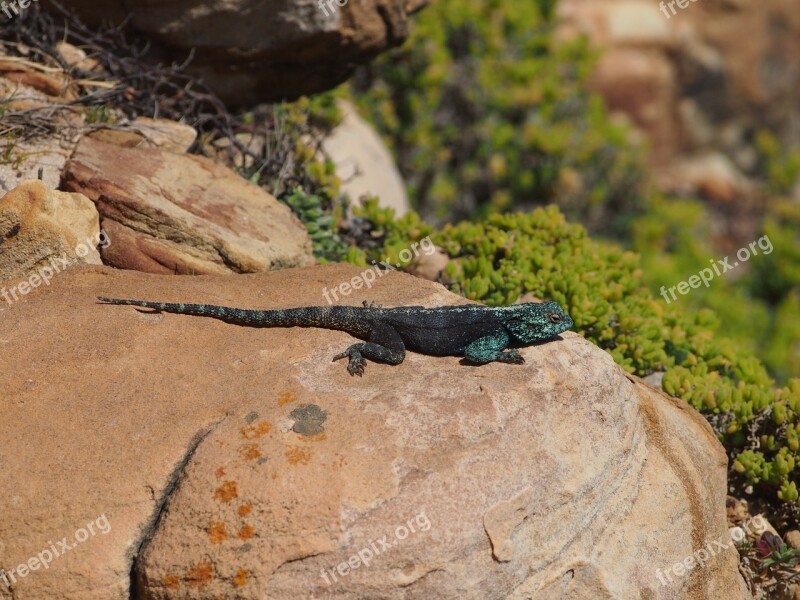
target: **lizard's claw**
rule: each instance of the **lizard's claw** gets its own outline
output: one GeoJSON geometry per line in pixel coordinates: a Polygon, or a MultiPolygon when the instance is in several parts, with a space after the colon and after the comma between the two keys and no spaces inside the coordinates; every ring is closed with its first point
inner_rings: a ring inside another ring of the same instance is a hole
{"type": "Polygon", "coordinates": [[[496,360],[498,362],[513,364],[524,364],[525,362],[524,357],[519,353],[517,349],[510,349],[500,355],[496,360]]]}
{"type": "Polygon", "coordinates": [[[370,301],[364,300],[361,304],[366,308],[383,308],[383,305],[375,303],[374,301],[370,301]]]}
{"type": "Polygon", "coordinates": [[[362,358],[359,357],[358,359],[352,358],[348,364],[347,370],[352,376],[357,375],[362,378],[365,369],[366,361],[362,358]]]}
{"type": "Polygon", "coordinates": [[[347,369],[350,375],[353,376],[358,375],[359,377],[363,376],[366,364],[366,360],[362,356],[359,350],[351,347],[345,351],[335,356],[332,361],[336,361],[349,356],[349,359],[347,369]]]}

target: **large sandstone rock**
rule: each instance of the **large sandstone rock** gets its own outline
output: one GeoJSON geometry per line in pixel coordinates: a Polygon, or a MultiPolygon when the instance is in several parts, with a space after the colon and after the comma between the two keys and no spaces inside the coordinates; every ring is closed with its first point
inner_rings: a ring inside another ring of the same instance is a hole
{"type": "Polygon", "coordinates": [[[146,36],[182,63],[191,50],[195,51],[189,70],[202,78],[229,104],[252,104],[261,101],[277,101],[332,88],[349,77],[357,65],[365,63],[379,53],[402,43],[407,38],[408,16],[426,4],[429,0],[338,0],[320,8],[318,0],[194,0],[126,2],[122,0],[67,0],[63,5],[77,11],[84,21],[98,25],[107,20],[119,23],[125,20],[129,28],[146,36]]]}
{"type": "MultiPolygon", "coordinates": [[[[411,353],[399,367],[370,363],[363,378],[351,378],[331,357],[353,341],[346,333],[306,329],[253,329],[197,317],[137,312],[134,308],[97,304],[95,295],[216,303],[263,308],[320,304],[322,292],[358,275],[358,268],[343,265],[228,277],[162,277],[101,267],[75,267],[21,304],[1,309],[0,415],[5,437],[0,445],[0,511],[0,563],[6,574],[16,568],[13,599],[236,598],[449,599],[736,599],[745,598],[734,549],[718,550],[706,563],[662,584],[658,576],[714,539],[726,543],[725,488],[726,456],[705,420],[693,410],[623,373],[605,353],[571,332],[558,341],[522,350],[526,365],[464,366],[457,357],[434,358],[411,353]],[[19,566],[61,539],[71,546],[68,553],[20,577],[19,566]]],[[[465,302],[434,284],[391,272],[347,301],[375,300],[386,305],[440,305],[465,302]]],[[[0,598],[13,597],[0,579],[0,598]]]]}
{"type": "Polygon", "coordinates": [[[174,153],[156,148],[125,147],[83,137],[63,171],[63,188],[83,193],[95,202],[101,215],[101,225],[114,242],[102,252],[103,263],[122,268],[158,273],[216,274],[254,272],[311,264],[313,260],[310,238],[300,222],[289,209],[262,189],[248,182],[232,171],[204,157],[174,153]]]}
{"type": "Polygon", "coordinates": [[[40,181],[29,181],[21,184],[0,198],[0,281],[8,281],[33,275],[36,288],[42,283],[42,274],[47,281],[63,268],[76,264],[102,264],[97,246],[108,242],[100,233],[98,213],[91,201],[80,193],[68,193],[51,190],[40,181]]]}

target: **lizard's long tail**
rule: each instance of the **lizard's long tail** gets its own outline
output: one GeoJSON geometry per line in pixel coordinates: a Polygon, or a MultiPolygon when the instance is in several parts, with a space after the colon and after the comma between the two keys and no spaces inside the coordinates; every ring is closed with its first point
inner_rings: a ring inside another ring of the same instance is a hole
{"type": "Polygon", "coordinates": [[[364,308],[345,306],[308,307],[272,310],[251,310],[204,304],[167,303],[136,300],[107,298],[98,296],[98,300],[107,304],[135,306],[173,313],[215,318],[235,324],[259,327],[312,327],[333,329],[347,332],[357,336],[369,334],[369,326],[364,322],[363,315],[356,314],[364,308]]]}

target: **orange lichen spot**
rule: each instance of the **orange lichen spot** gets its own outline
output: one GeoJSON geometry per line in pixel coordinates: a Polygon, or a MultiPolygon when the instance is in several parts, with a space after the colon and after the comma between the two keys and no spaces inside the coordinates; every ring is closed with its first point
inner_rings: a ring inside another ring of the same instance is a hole
{"type": "Polygon", "coordinates": [[[245,427],[240,429],[241,436],[245,439],[250,439],[250,440],[259,438],[267,434],[272,429],[272,425],[268,420],[263,420],[256,425],[245,427]]]}
{"type": "Polygon", "coordinates": [[[292,391],[284,391],[279,395],[278,404],[279,406],[283,406],[295,402],[297,399],[297,394],[292,391]]]}
{"type": "Polygon", "coordinates": [[[300,464],[304,465],[308,465],[312,457],[311,451],[305,448],[298,447],[294,447],[286,450],[286,456],[289,464],[294,465],[300,464]]]}
{"type": "Polygon", "coordinates": [[[214,499],[224,502],[229,502],[238,497],[237,487],[235,481],[225,481],[222,485],[215,490],[213,495],[214,499]]]}
{"type": "Polygon", "coordinates": [[[251,513],[252,511],[252,506],[249,504],[242,504],[238,509],[238,515],[243,517],[251,513]]]}
{"type": "Polygon", "coordinates": [[[247,584],[248,576],[248,572],[246,569],[240,568],[237,572],[233,580],[234,585],[237,587],[242,587],[247,584]]]}
{"type": "Polygon", "coordinates": [[[322,432],[316,435],[308,436],[297,436],[297,439],[304,442],[316,442],[323,441],[327,439],[327,432],[322,432]]]}
{"type": "Polygon", "coordinates": [[[254,533],[254,528],[248,524],[244,524],[241,528],[237,534],[237,537],[243,540],[246,540],[252,537],[254,533]]]}
{"type": "Polygon", "coordinates": [[[212,578],[213,572],[213,566],[209,561],[204,561],[199,563],[187,571],[185,578],[186,584],[191,587],[203,588],[209,584],[212,578]]]}
{"type": "Polygon", "coordinates": [[[217,478],[219,478],[223,477],[226,473],[225,474],[225,469],[222,467],[218,467],[215,471],[214,473],[217,478]]]}
{"type": "Polygon", "coordinates": [[[216,521],[212,521],[208,526],[207,531],[209,535],[210,541],[213,544],[219,544],[227,539],[226,527],[223,522],[216,521]]]}
{"type": "Polygon", "coordinates": [[[178,588],[181,580],[179,576],[173,575],[168,575],[163,578],[162,581],[165,587],[169,589],[173,589],[173,590],[178,588]]]}
{"type": "Polygon", "coordinates": [[[240,446],[239,451],[242,457],[246,460],[255,460],[263,455],[259,449],[258,444],[253,443],[251,444],[247,444],[240,446]]]}

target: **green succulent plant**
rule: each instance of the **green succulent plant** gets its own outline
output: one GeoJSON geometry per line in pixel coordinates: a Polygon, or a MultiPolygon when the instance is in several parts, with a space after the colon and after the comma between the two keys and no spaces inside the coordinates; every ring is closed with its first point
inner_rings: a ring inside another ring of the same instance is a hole
{"type": "Polygon", "coordinates": [[[306,228],[312,241],[314,256],[325,262],[330,261],[341,260],[347,256],[350,246],[343,241],[337,232],[336,221],[335,217],[326,210],[325,201],[322,196],[315,194],[308,194],[299,186],[279,196],[279,200],[287,204],[298,217],[306,228]]]}

